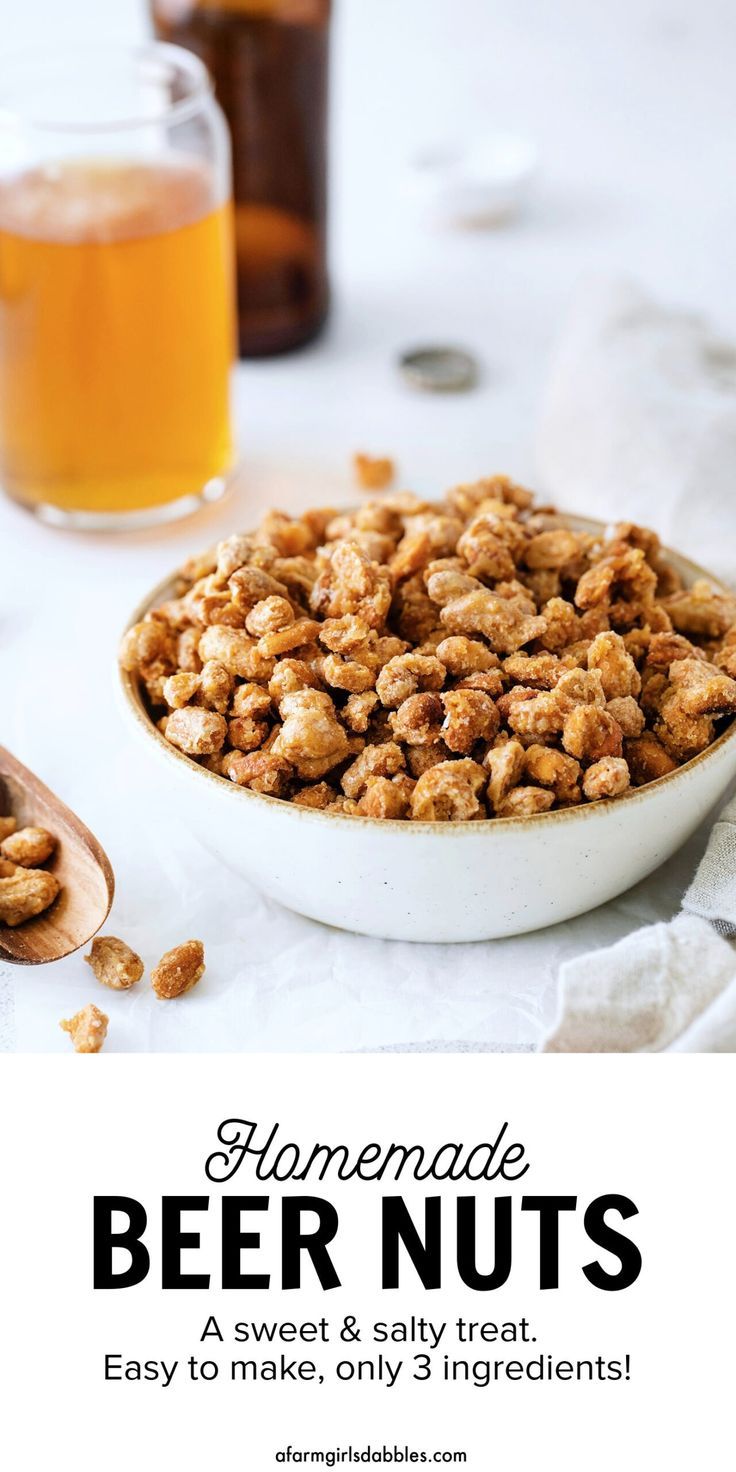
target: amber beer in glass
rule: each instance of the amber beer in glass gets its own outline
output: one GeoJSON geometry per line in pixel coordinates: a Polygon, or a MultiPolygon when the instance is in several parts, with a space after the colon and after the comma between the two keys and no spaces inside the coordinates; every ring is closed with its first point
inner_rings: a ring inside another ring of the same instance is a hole
{"type": "Polygon", "coordinates": [[[142,48],[83,48],[70,55],[28,54],[0,87],[0,481],[7,494],[52,522],[88,527],[138,525],[176,517],[221,494],[233,454],[228,390],[235,338],[230,162],[227,130],[202,63],[178,48],[153,44],[142,48]]]}

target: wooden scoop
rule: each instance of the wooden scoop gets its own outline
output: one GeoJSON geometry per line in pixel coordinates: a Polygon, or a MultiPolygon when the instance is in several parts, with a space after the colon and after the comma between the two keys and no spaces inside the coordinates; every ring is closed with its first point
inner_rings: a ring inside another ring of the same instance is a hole
{"type": "Polygon", "coordinates": [[[0,961],[32,965],[58,960],[86,944],[102,926],[109,912],[114,892],[114,876],[109,860],[97,840],[74,813],[8,751],[0,746],[0,815],[14,815],[18,827],[35,826],[47,829],[58,842],[52,859],[43,867],[56,875],[63,889],[46,911],[16,927],[0,924],[0,961]]]}

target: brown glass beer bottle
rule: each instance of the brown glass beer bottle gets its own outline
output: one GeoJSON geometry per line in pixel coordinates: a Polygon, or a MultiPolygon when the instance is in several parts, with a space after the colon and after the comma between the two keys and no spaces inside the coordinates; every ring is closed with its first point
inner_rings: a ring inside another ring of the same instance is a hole
{"type": "Polygon", "coordinates": [[[291,350],[315,337],[325,320],[328,306],[326,247],[326,173],[328,53],[331,0],[151,0],[157,37],[193,49],[207,65],[232,134],[239,313],[240,356],[256,356],[291,350]]]}

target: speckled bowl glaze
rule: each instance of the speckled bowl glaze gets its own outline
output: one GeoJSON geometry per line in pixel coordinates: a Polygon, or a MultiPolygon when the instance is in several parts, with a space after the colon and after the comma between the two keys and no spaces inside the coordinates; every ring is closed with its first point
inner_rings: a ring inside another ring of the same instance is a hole
{"type": "MultiPolygon", "coordinates": [[[[323,923],[377,937],[418,942],[470,942],[531,931],[573,917],[605,902],[644,878],[677,850],[713,808],[736,775],[736,721],[708,749],[669,775],[620,797],[530,817],[495,819],[466,823],[417,823],[328,815],[252,792],[198,766],[168,743],[149,718],[135,679],[120,671],[124,713],[159,765],[161,780],[178,787],[178,803],[190,827],[229,867],[283,905],[323,923]]],[[[687,583],[703,577],[722,590],[721,581],[676,553],[667,554],[687,583]]],[[[129,626],[172,594],[172,578],[155,588],[132,615],[129,626]]],[[[569,517],[569,523],[586,530],[603,531],[603,523],[569,517]]],[[[237,885],[233,883],[228,903],[238,906],[237,885]]]]}

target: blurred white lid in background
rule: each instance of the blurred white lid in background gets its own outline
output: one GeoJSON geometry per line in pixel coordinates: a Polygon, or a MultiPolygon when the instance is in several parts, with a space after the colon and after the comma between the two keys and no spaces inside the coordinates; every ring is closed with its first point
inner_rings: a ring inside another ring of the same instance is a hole
{"type": "Polygon", "coordinates": [[[523,136],[498,132],[486,135],[474,141],[448,142],[431,144],[413,156],[408,164],[412,194],[424,211],[438,223],[472,226],[494,225],[504,222],[519,213],[526,203],[533,187],[539,168],[538,150],[532,139],[523,136]]]}

